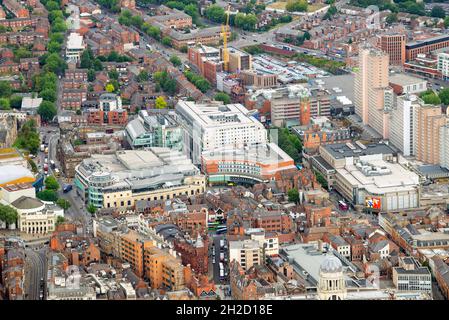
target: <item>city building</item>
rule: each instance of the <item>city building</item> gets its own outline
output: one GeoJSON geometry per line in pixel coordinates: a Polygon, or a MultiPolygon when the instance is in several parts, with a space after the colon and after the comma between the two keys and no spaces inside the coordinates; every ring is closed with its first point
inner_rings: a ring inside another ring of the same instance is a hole
{"type": "Polygon", "coordinates": [[[424,292],[428,294],[432,295],[432,279],[431,274],[428,268],[420,265],[417,260],[412,257],[399,257],[399,266],[392,268],[392,276],[393,282],[396,287],[397,291],[415,291],[424,292]]]}
{"type": "Polygon", "coordinates": [[[201,44],[196,46],[188,48],[188,57],[189,61],[199,69],[199,73],[207,79],[211,84],[215,85],[217,81],[217,73],[224,71],[223,70],[223,63],[220,56],[220,50],[216,48],[202,45],[201,44]]]}
{"type": "Polygon", "coordinates": [[[250,184],[280,179],[283,172],[292,171],[296,171],[294,160],[274,143],[249,146],[243,149],[227,148],[219,148],[209,151],[202,152],[202,160],[201,164],[203,172],[208,176],[208,182],[211,184],[218,183],[222,184],[231,182],[236,183],[248,183],[250,184]]]}
{"type": "Polygon", "coordinates": [[[406,60],[413,60],[420,54],[427,54],[433,51],[449,47],[449,35],[445,34],[430,38],[409,43],[406,44],[406,60]]]}
{"type": "Polygon", "coordinates": [[[83,36],[77,33],[71,33],[69,34],[66,45],[66,49],[65,53],[66,59],[69,62],[73,61],[77,63],[80,59],[82,52],[86,49],[86,45],[83,39],[83,36]]]}
{"type": "Polygon", "coordinates": [[[184,151],[192,160],[194,164],[201,164],[201,156],[204,151],[211,151],[221,148],[233,148],[238,149],[247,146],[267,143],[267,131],[261,123],[255,119],[245,107],[239,104],[231,104],[225,105],[217,103],[213,104],[197,104],[193,102],[179,100],[176,106],[176,110],[178,114],[178,121],[183,129],[183,135],[184,151]]]}
{"type": "Polygon", "coordinates": [[[418,135],[416,131],[417,129],[417,110],[419,107],[419,100],[417,96],[405,94],[397,97],[395,106],[390,113],[390,136],[389,141],[402,152],[404,156],[416,155],[416,140],[418,135]]]}
{"type": "Polygon", "coordinates": [[[398,95],[405,94],[418,94],[423,92],[427,90],[427,80],[420,78],[404,74],[405,73],[394,73],[389,76],[389,84],[393,89],[394,93],[398,95]]]}
{"type": "Polygon", "coordinates": [[[449,124],[444,124],[446,125],[441,126],[439,135],[440,147],[439,162],[440,166],[444,168],[449,169],[449,124]]]}
{"type": "Polygon", "coordinates": [[[261,254],[259,245],[259,241],[255,240],[251,240],[247,239],[249,240],[231,241],[229,243],[229,260],[231,264],[234,260],[239,263],[243,270],[249,270],[252,266],[261,264],[261,254]]]}
{"type": "Polygon", "coordinates": [[[447,117],[443,114],[440,106],[429,105],[421,104],[417,110],[416,120],[416,133],[417,137],[416,142],[416,159],[429,164],[439,164],[440,160],[440,128],[447,123],[447,117]]]}
{"type": "Polygon", "coordinates": [[[228,69],[228,72],[237,72],[237,73],[244,70],[248,70],[252,69],[252,56],[248,53],[246,52],[233,47],[227,47],[229,59],[228,69]]]}
{"type": "Polygon", "coordinates": [[[449,53],[447,52],[440,52],[439,54],[438,52],[437,71],[441,73],[443,80],[448,80],[449,78],[449,53]]]}
{"type": "Polygon", "coordinates": [[[132,149],[135,149],[147,147],[166,147],[172,149],[181,151],[183,147],[182,142],[182,131],[176,120],[176,113],[172,111],[161,110],[153,111],[141,110],[138,115],[138,117],[130,121],[125,128],[126,138],[132,149]]]}
{"type": "Polygon", "coordinates": [[[389,85],[389,76],[388,71],[389,59],[388,54],[378,49],[367,47],[362,47],[359,51],[359,58],[358,69],[354,81],[354,96],[355,112],[362,119],[363,124],[367,124],[384,137],[388,139],[388,115],[386,111],[390,110],[393,105],[393,92],[389,85]]]}
{"type": "Polygon", "coordinates": [[[321,300],[345,300],[347,292],[346,290],[345,277],[343,270],[343,266],[340,260],[336,257],[332,255],[328,255],[325,259],[321,264],[319,268],[319,274],[318,299],[321,300]]]}
{"type": "MultiPolygon", "coordinates": [[[[21,196],[9,204],[18,211],[18,229],[22,232],[29,234],[46,234],[54,231],[56,222],[58,216],[64,216],[63,209],[60,208],[52,204],[45,203],[35,197],[21,196]]],[[[3,193],[10,191],[11,192],[16,191],[16,187],[3,188],[3,193]]],[[[29,188],[35,189],[30,184],[29,188]]]]}
{"type": "MultiPolygon", "coordinates": [[[[250,101],[254,101],[256,110],[259,105],[262,109],[269,108],[271,123],[275,126],[291,126],[300,124],[305,125],[309,124],[312,111],[311,110],[311,91],[301,84],[297,84],[275,89],[263,89],[255,91],[250,97],[250,101]]],[[[319,114],[315,107],[314,114],[319,114]]]]}
{"type": "Polygon", "coordinates": [[[406,37],[404,34],[392,34],[386,33],[388,34],[381,34],[378,38],[378,47],[389,55],[389,61],[390,65],[403,66],[405,62],[406,50],[405,51],[406,37]]]}
{"type": "Polygon", "coordinates": [[[120,208],[133,207],[138,200],[166,200],[181,195],[194,195],[203,193],[205,189],[205,178],[186,156],[177,151],[164,148],[150,148],[147,150],[119,151],[111,155],[104,155],[96,154],[82,161],[75,169],[75,185],[78,193],[84,201],[98,208],[120,208]]]}
{"type": "Polygon", "coordinates": [[[320,158],[314,157],[313,166],[317,161],[325,162],[321,165],[335,170],[332,182],[333,188],[337,189],[342,196],[352,203],[373,210],[381,211],[406,209],[419,207],[419,176],[398,163],[396,154],[391,148],[384,144],[377,144],[364,145],[359,142],[355,144],[350,143],[342,144],[329,144],[320,146],[320,158]]]}

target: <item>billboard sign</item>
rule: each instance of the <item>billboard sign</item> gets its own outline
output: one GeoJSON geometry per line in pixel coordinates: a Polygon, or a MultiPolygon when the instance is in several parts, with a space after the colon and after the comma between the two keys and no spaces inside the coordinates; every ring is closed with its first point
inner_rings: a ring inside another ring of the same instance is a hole
{"type": "Polygon", "coordinates": [[[365,201],[366,207],[371,209],[380,210],[381,208],[381,199],[378,197],[366,197],[365,201]]]}

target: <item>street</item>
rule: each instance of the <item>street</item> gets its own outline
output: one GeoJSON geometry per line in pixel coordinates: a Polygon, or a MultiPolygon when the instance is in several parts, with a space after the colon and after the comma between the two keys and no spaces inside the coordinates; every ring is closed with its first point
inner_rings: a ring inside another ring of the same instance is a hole
{"type": "Polygon", "coordinates": [[[26,267],[25,270],[25,284],[24,282],[26,296],[28,300],[40,300],[45,298],[45,288],[47,272],[46,249],[42,249],[35,251],[30,249],[26,249],[25,252],[26,257],[25,260],[26,267]]]}

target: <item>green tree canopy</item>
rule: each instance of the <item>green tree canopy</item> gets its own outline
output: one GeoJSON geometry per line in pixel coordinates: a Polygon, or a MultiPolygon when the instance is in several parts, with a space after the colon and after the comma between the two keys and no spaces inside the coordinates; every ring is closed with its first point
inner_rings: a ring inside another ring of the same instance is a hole
{"type": "Polygon", "coordinates": [[[60,186],[56,178],[52,175],[46,178],[44,184],[45,184],[45,188],[48,190],[59,191],[57,190],[61,187],[60,186]]]}
{"type": "Polygon", "coordinates": [[[8,225],[12,225],[10,224],[16,223],[18,216],[17,210],[10,206],[0,204],[0,220],[6,223],[8,225]]]}
{"type": "Polygon", "coordinates": [[[37,111],[38,113],[44,121],[49,122],[47,121],[52,121],[55,116],[56,116],[57,112],[57,110],[54,104],[55,103],[53,103],[49,101],[43,101],[39,107],[37,111]]]}
{"type": "Polygon", "coordinates": [[[218,101],[222,101],[225,104],[229,104],[231,103],[231,99],[229,95],[228,94],[223,92],[219,92],[214,96],[214,100],[218,101]]]}
{"type": "Polygon", "coordinates": [[[288,190],[287,195],[288,195],[288,199],[290,202],[299,203],[299,193],[297,189],[295,188],[291,188],[293,189],[288,190]]]}
{"type": "Polygon", "coordinates": [[[57,193],[53,190],[44,190],[37,193],[36,196],[38,198],[41,200],[46,201],[56,202],[58,198],[57,193]]]}

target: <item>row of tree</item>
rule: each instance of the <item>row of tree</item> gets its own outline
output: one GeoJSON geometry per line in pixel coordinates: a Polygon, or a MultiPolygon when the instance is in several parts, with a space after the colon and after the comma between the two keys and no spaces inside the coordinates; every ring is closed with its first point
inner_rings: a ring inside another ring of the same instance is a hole
{"type": "Polygon", "coordinates": [[[194,84],[196,88],[200,90],[202,93],[206,93],[211,87],[210,83],[203,77],[191,71],[187,70],[183,72],[185,73],[184,74],[189,81],[193,84],[194,84]]]}

